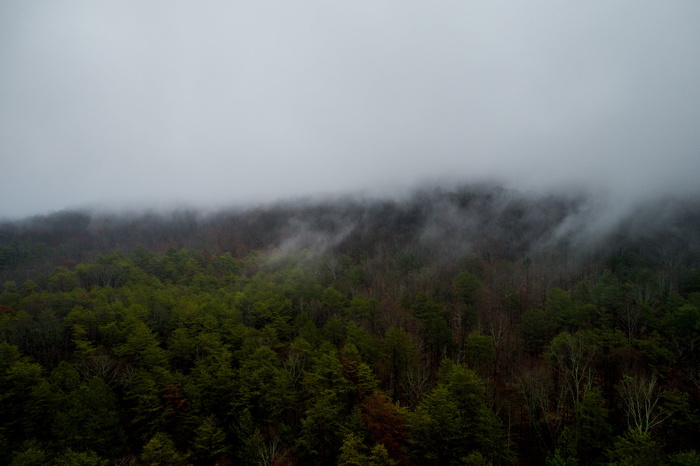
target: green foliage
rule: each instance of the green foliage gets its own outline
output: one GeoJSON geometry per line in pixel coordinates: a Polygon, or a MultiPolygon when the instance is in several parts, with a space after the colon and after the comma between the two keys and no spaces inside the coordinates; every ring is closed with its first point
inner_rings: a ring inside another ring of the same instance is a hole
{"type": "Polygon", "coordinates": [[[553,454],[546,459],[546,466],[579,466],[579,461],[576,449],[575,440],[571,432],[568,428],[565,428],[560,437],[557,448],[554,450],[553,454]]]}
{"type": "Polygon", "coordinates": [[[366,447],[363,445],[362,440],[352,433],[350,433],[345,438],[341,447],[337,464],[340,466],[364,466],[368,465],[369,460],[367,456],[363,451],[366,447]]]}
{"type": "Polygon", "coordinates": [[[351,320],[346,325],[345,333],[346,335],[346,342],[355,346],[358,350],[364,360],[370,362],[375,361],[379,351],[377,340],[363,327],[358,326],[356,322],[351,320]]]}
{"type": "Polygon", "coordinates": [[[575,410],[579,416],[578,429],[574,432],[577,452],[578,457],[585,463],[597,460],[602,454],[606,446],[609,445],[613,430],[613,428],[608,419],[609,414],[606,405],[606,401],[601,390],[596,387],[592,387],[585,391],[583,398],[575,410]]]}
{"type": "Polygon", "coordinates": [[[69,448],[67,451],[55,458],[53,465],[58,466],[106,466],[110,463],[91,450],[85,451],[75,451],[69,448]]]}
{"type": "Polygon", "coordinates": [[[262,424],[274,423],[281,418],[283,413],[293,400],[291,381],[282,368],[277,354],[270,348],[266,346],[261,346],[252,354],[241,362],[241,367],[239,373],[238,395],[234,400],[234,404],[239,409],[245,409],[251,412],[255,419],[262,424]]]}
{"type": "Polygon", "coordinates": [[[481,287],[480,281],[476,275],[468,272],[461,272],[455,279],[455,294],[462,302],[468,306],[474,306],[478,300],[481,287]]]}
{"type": "Polygon", "coordinates": [[[144,322],[140,320],[136,320],[126,327],[126,340],[123,344],[115,346],[114,353],[118,356],[124,357],[134,364],[144,368],[163,367],[167,359],[167,355],[160,345],[158,338],[144,322]]]}
{"type": "Polygon", "coordinates": [[[533,353],[539,353],[542,349],[556,334],[557,330],[557,326],[556,322],[548,312],[544,310],[539,310],[533,309],[527,311],[523,314],[519,328],[519,332],[523,339],[528,350],[533,353]]]}
{"type": "Polygon", "coordinates": [[[48,275],[48,286],[51,291],[56,292],[70,292],[79,286],[78,278],[75,273],[64,267],[57,267],[48,275]]]}
{"type": "Polygon", "coordinates": [[[154,466],[182,466],[187,465],[186,456],[178,451],[173,442],[168,435],[162,432],[157,432],[146,444],[141,455],[141,459],[144,464],[154,466]]]}
{"type": "Polygon", "coordinates": [[[697,350],[700,349],[700,310],[695,306],[691,304],[685,304],[674,311],[670,312],[663,317],[662,322],[662,326],[678,357],[682,360],[692,362],[700,362],[700,357],[697,350]]]}
{"type": "Polygon", "coordinates": [[[625,296],[625,291],[616,276],[609,271],[605,271],[601,276],[598,281],[594,286],[591,292],[593,302],[599,307],[604,309],[610,313],[622,307],[625,296]]]}
{"type": "Polygon", "coordinates": [[[472,331],[467,335],[465,343],[465,355],[468,365],[473,368],[484,369],[494,361],[495,353],[492,337],[480,334],[476,331],[472,331]]]}
{"type": "Polygon", "coordinates": [[[427,464],[455,464],[460,458],[466,454],[462,440],[461,423],[457,402],[453,400],[449,391],[443,386],[439,386],[430,393],[408,417],[407,422],[409,441],[411,445],[411,455],[414,462],[427,464]]]}
{"type": "Polygon", "coordinates": [[[682,452],[671,455],[668,459],[670,465],[675,466],[700,466],[700,453],[693,451],[688,451],[686,452],[682,452]]]}
{"type": "MultiPolygon", "coordinates": [[[[5,281],[0,294],[0,463],[5,464],[244,464],[449,464],[470,465],[537,464],[697,464],[700,363],[700,294],[695,292],[699,255],[673,256],[674,252],[648,243],[608,248],[615,253],[576,251],[564,241],[555,248],[499,243],[497,229],[511,225],[512,207],[505,207],[506,222],[473,241],[475,253],[464,260],[446,260],[443,249],[408,235],[414,226],[406,213],[401,233],[386,229],[352,234],[320,254],[313,251],[280,252],[275,216],[268,218],[270,230],[253,232],[248,221],[205,227],[212,238],[187,239],[199,227],[185,214],[178,230],[161,239],[137,228],[124,233],[119,252],[88,245],[41,246],[32,238],[0,238],[0,271],[5,281]],[[628,421],[634,428],[618,438],[628,421]],[[633,408],[647,403],[646,413],[633,408]],[[254,250],[261,243],[270,250],[254,250]],[[532,257],[518,257],[526,249],[532,257]]],[[[535,230],[511,230],[526,238],[535,230]]]]}
{"type": "Polygon", "coordinates": [[[377,314],[380,303],[375,299],[368,299],[361,295],[355,295],[348,303],[346,315],[352,321],[357,321],[361,319],[368,319],[373,317],[377,314]]]}
{"type": "Polygon", "coordinates": [[[447,354],[453,345],[452,337],[452,333],[448,326],[447,322],[444,317],[432,317],[426,321],[425,336],[426,345],[428,350],[432,355],[434,360],[437,361],[442,355],[447,354]]]}
{"type": "Polygon", "coordinates": [[[337,464],[340,466],[392,466],[397,464],[397,461],[391,459],[384,445],[380,444],[376,444],[370,449],[362,443],[361,439],[350,432],[345,438],[340,450],[340,454],[337,464]]]}
{"type": "Polygon", "coordinates": [[[418,350],[408,335],[404,330],[394,327],[390,327],[387,331],[380,345],[380,351],[379,360],[382,364],[385,372],[387,375],[389,388],[393,393],[395,399],[399,391],[399,385],[411,368],[416,364],[418,356],[418,350]]]}
{"type": "Polygon", "coordinates": [[[72,365],[66,361],[61,361],[57,367],[52,370],[48,380],[52,388],[56,393],[65,394],[69,393],[78,388],[80,384],[80,375],[73,365],[72,365]]]}
{"type": "Polygon", "coordinates": [[[214,461],[226,451],[226,437],[225,433],[221,428],[217,426],[216,419],[212,416],[207,416],[195,430],[192,448],[194,453],[194,457],[202,461],[214,461]]]}
{"type": "Polygon", "coordinates": [[[425,321],[437,320],[444,317],[444,310],[441,304],[431,299],[427,293],[421,292],[416,298],[411,307],[412,312],[416,317],[425,321]]]}
{"type": "Polygon", "coordinates": [[[465,466],[490,466],[493,464],[485,458],[479,451],[473,451],[468,455],[461,459],[461,464],[465,466]]]}
{"type": "Polygon", "coordinates": [[[304,417],[301,421],[301,428],[296,443],[299,457],[310,463],[326,463],[339,451],[342,441],[340,436],[341,404],[335,391],[327,389],[317,393],[310,402],[304,417]]]}
{"type": "Polygon", "coordinates": [[[48,385],[45,380],[42,366],[21,355],[17,347],[0,341],[0,434],[11,443],[35,436],[44,436],[47,425],[50,421],[51,395],[48,385]]]}
{"type": "Polygon", "coordinates": [[[590,328],[596,318],[596,309],[594,305],[574,300],[569,293],[559,288],[551,288],[546,295],[545,305],[543,309],[533,309],[528,311],[523,315],[520,326],[520,333],[525,341],[528,349],[533,352],[537,352],[557,334],[563,331],[572,332],[590,328]]]}
{"type": "Polygon", "coordinates": [[[485,457],[495,464],[511,464],[515,459],[504,437],[502,428],[494,415],[487,407],[485,401],[485,386],[476,373],[460,365],[452,365],[445,369],[444,381],[431,391],[408,418],[409,443],[411,443],[413,460],[420,463],[439,464],[460,464],[461,458],[467,457],[472,451],[477,450],[485,457]]]}
{"type": "Polygon", "coordinates": [[[43,447],[43,446],[34,440],[29,440],[23,444],[19,450],[13,455],[12,460],[9,464],[11,466],[42,466],[48,464],[49,456],[43,447]]]}
{"type": "Polygon", "coordinates": [[[658,444],[651,438],[650,434],[631,427],[623,436],[619,437],[611,449],[608,450],[609,465],[632,466],[654,466],[663,464],[658,444]]]}
{"type": "Polygon", "coordinates": [[[579,302],[573,300],[569,293],[559,288],[553,288],[548,291],[546,296],[545,311],[549,317],[555,321],[559,329],[565,329],[569,331],[574,331],[590,327],[595,315],[596,310],[595,306],[579,302]]]}
{"type": "Polygon", "coordinates": [[[120,417],[117,404],[117,398],[109,387],[99,378],[93,377],[68,394],[61,408],[56,416],[53,428],[54,435],[65,447],[80,449],[89,444],[99,454],[113,454],[122,444],[124,433],[120,424],[120,417]]]}

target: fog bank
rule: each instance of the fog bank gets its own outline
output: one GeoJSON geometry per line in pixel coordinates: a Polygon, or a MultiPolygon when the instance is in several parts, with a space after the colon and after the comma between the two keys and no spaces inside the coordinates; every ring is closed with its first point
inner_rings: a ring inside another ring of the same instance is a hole
{"type": "Polygon", "coordinates": [[[425,183],[435,185],[493,180],[524,190],[583,189],[604,194],[620,205],[697,191],[696,175],[700,166],[700,62],[695,58],[700,47],[700,4],[694,1],[655,3],[593,1],[575,5],[541,0],[511,6],[496,2],[401,2],[389,0],[338,5],[315,1],[234,3],[215,1],[197,5],[176,1],[98,3],[85,1],[45,3],[5,2],[0,6],[0,217],[20,217],[85,206],[136,208],[185,205],[214,208],[305,196],[335,196],[350,193],[391,197],[425,183]]]}

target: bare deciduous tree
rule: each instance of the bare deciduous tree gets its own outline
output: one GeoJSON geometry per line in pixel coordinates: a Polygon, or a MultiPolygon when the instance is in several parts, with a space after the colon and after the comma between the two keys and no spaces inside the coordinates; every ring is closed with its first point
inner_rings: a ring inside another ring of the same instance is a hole
{"type": "Polygon", "coordinates": [[[618,393],[623,403],[628,419],[628,426],[635,428],[642,432],[646,433],[654,427],[660,424],[670,417],[675,412],[662,404],[664,392],[657,384],[658,378],[654,375],[648,377],[637,375],[625,375],[621,381],[617,386],[618,393]]]}
{"type": "Polygon", "coordinates": [[[598,350],[598,346],[591,336],[585,333],[570,334],[564,331],[551,341],[549,357],[554,367],[563,378],[563,387],[569,395],[576,421],[579,417],[579,408],[585,394],[592,386],[594,377],[594,369],[593,364],[598,350]]]}
{"type": "Polygon", "coordinates": [[[544,447],[547,446],[550,441],[558,436],[564,424],[562,404],[563,397],[552,397],[554,388],[551,376],[551,372],[540,367],[534,367],[521,369],[513,380],[513,386],[519,394],[527,410],[530,426],[544,447]],[[556,398],[556,403],[552,403],[552,398],[556,398]]]}
{"type": "Polygon", "coordinates": [[[405,373],[401,382],[401,386],[403,390],[409,406],[414,407],[418,404],[423,397],[430,389],[432,385],[431,378],[429,372],[419,365],[411,368],[405,373]]]}

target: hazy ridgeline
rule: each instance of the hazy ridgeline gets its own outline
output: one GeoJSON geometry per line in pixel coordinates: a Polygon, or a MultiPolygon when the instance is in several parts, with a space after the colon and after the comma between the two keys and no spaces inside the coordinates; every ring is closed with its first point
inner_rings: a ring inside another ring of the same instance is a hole
{"type": "Polygon", "coordinates": [[[603,199],[583,193],[576,194],[523,192],[490,185],[477,185],[448,190],[439,188],[419,190],[401,198],[340,198],[329,201],[311,199],[273,203],[255,207],[208,212],[195,210],[111,212],[71,210],[0,224],[0,269],[6,273],[33,273],[84,260],[115,250],[127,253],[139,246],[161,252],[171,248],[195,248],[211,256],[229,252],[241,257],[253,250],[276,255],[303,249],[315,254],[342,255],[366,259],[387,253],[412,255],[426,266],[454,264],[472,253],[490,261],[499,260],[514,262],[557,256],[575,266],[584,260],[600,260],[622,248],[640,248],[653,256],[685,252],[687,260],[692,260],[700,245],[700,205],[697,200],[667,198],[617,209],[614,199],[603,199]]]}

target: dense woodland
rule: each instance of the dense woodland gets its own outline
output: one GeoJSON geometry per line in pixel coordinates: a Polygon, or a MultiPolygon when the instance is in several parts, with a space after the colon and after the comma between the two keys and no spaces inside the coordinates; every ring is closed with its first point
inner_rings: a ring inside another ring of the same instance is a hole
{"type": "Polygon", "coordinates": [[[288,202],[254,208],[205,213],[195,211],[123,213],[72,211],[0,223],[0,465],[230,464],[299,465],[590,465],[700,465],[700,201],[661,200],[616,214],[587,196],[526,193],[489,186],[469,186],[456,189],[426,190],[398,199],[288,202]]]}

